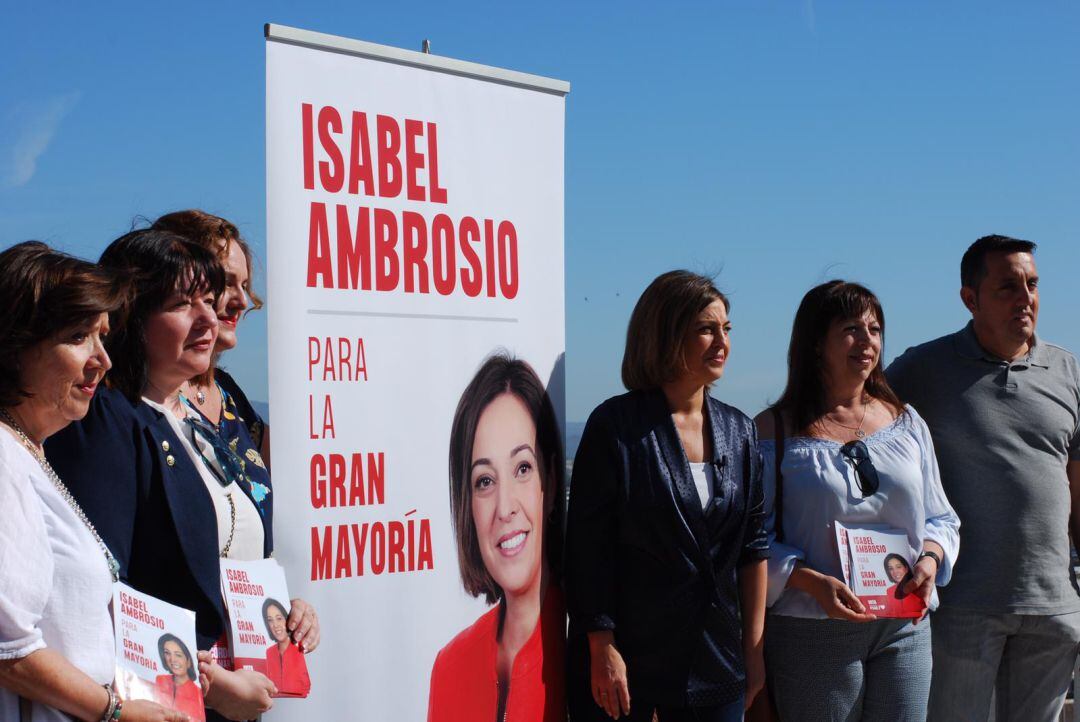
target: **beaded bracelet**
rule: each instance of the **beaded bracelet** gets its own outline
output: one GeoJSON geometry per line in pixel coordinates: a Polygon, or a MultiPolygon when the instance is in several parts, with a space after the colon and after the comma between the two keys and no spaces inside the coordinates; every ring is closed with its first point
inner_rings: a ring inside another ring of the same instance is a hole
{"type": "Polygon", "coordinates": [[[108,703],[100,722],[111,722],[119,717],[117,715],[120,705],[120,701],[118,696],[110,685],[103,685],[103,687],[109,695],[108,703]]]}
{"type": "Polygon", "coordinates": [[[111,720],[115,722],[116,721],[120,720],[123,706],[123,701],[118,698],[116,708],[112,716],[111,720]]]}

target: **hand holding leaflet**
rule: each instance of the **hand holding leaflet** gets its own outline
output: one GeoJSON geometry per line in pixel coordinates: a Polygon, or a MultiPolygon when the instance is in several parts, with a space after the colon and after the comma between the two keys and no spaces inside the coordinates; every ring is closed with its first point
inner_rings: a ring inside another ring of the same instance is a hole
{"type": "Polygon", "coordinates": [[[844,581],[816,571],[798,563],[788,580],[788,586],[803,591],[813,597],[821,608],[829,618],[860,622],[872,621],[877,618],[874,614],[868,613],[865,606],[844,581]]]}
{"type": "Polygon", "coordinates": [[[925,569],[919,569],[919,578],[914,586],[907,534],[900,530],[879,527],[849,528],[835,521],[837,545],[846,579],[854,593],[870,612],[879,617],[920,619],[925,613],[934,580],[932,573],[927,579],[925,569]]]}
{"type": "Polygon", "coordinates": [[[265,675],[250,670],[231,671],[220,666],[213,660],[210,652],[199,651],[199,668],[203,682],[206,705],[228,719],[239,721],[255,719],[273,707],[272,697],[276,695],[277,691],[273,684],[265,675]]]}
{"type": "Polygon", "coordinates": [[[237,671],[249,670],[266,675],[277,690],[272,696],[307,697],[311,684],[302,650],[293,640],[297,638],[304,642],[304,649],[309,650],[318,644],[318,629],[313,610],[301,600],[295,600],[300,609],[291,611],[284,572],[274,559],[242,561],[221,559],[221,582],[229,618],[229,637],[234,666],[237,671]]]}
{"type": "Polygon", "coordinates": [[[917,624],[928,612],[936,585],[940,559],[944,558],[945,552],[941,545],[934,540],[926,539],[924,543],[924,554],[919,557],[914,567],[912,576],[904,586],[903,591],[908,594],[913,594],[923,599],[926,608],[920,618],[913,620],[917,624]]]}
{"type": "MultiPolygon", "coordinates": [[[[114,585],[113,599],[116,645],[116,686],[118,694],[125,700],[148,700],[181,713],[192,720],[205,720],[203,693],[197,669],[197,661],[191,650],[195,649],[195,613],[139,592],[123,583],[114,585]]],[[[124,712],[131,715],[133,705],[138,716],[144,706],[128,704],[124,712]]]]}

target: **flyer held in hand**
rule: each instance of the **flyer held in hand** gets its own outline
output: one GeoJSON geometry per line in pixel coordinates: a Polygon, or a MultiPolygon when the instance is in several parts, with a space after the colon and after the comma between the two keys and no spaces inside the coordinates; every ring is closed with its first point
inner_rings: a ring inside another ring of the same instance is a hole
{"type": "Polygon", "coordinates": [[[881,527],[867,528],[853,528],[835,521],[835,530],[844,580],[864,605],[869,613],[886,618],[921,618],[925,609],[925,602],[916,593],[904,593],[904,587],[912,576],[912,566],[907,534],[901,530],[881,527]]]}
{"type": "Polygon", "coordinates": [[[116,691],[123,700],[150,700],[188,715],[194,721],[203,722],[205,718],[203,691],[200,684],[196,656],[195,613],[138,591],[120,582],[114,586],[113,601],[116,659],[116,691]]]}
{"type": "Polygon", "coordinates": [[[304,655],[290,637],[287,622],[290,610],[290,601],[284,571],[275,560],[240,561],[221,559],[221,580],[229,621],[229,638],[235,669],[250,669],[264,674],[276,685],[278,697],[307,697],[311,684],[304,655]]]}

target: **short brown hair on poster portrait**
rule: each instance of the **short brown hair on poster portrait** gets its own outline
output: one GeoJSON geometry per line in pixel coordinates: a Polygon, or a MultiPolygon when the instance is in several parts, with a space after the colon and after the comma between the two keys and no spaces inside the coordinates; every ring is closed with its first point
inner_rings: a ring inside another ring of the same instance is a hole
{"type": "Polygon", "coordinates": [[[449,457],[449,477],[451,514],[462,581],[467,593],[475,597],[483,596],[490,605],[503,597],[503,591],[488,571],[481,556],[472,509],[471,458],[477,426],[484,410],[498,396],[508,392],[520,400],[528,410],[536,429],[537,457],[545,497],[552,500],[552,511],[544,526],[545,552],[550,570],[556,572],[560,567],[561,502],[564,472],[562,458],[561,432],[550,400],[540,379],[530,365],[503,352],[497,352],[486,359],[462,394],[451,427],[449,457]]]}

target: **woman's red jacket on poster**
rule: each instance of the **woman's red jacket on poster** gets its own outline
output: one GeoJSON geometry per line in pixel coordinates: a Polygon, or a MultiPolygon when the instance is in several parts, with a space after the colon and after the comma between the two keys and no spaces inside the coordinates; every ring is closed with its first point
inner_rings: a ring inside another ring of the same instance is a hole
{"type": "Polygon", "coordinates": [[[921,617],[926,606],[921,597],[911,592],[902,598],[897,599],[897,592],[900,584],[889,587],[886,593],[886,614],[891,617],[910,618],[917,618],[921,617]]]}
{"type": "Polygon", "coordinates": [[[284,655],[280,653],[276,644],[270,646],[266,653],[266,675],[274,684],[278,691],[278,696],[297,697],[306,697],[310,691],[311,684],[304,656],[296,645],[290,643],[285,649],[284,655]]]}
{"type": "MultiPolygon", "coordinates": [[[[496,667],[498,626],[501,605],[496,605],[458,635],[438,653],[432,671],[427,722],[472,722],[495,719],[499,694],[496,667]]],[[[564,665],[566,620],[562,592],[553,583],[547,590],[536,629],[514,659],[506,705],[505,722],[565,722],[567,713],[565,698],[564,665]]]]}
{"type": "Polygon", "coordinates": [[[186,714],[193,720],[200,722],[205,720],[204,704],[201,690],[192,680],[177,686],[173,676],[169,675],[158,675],[155,680],[156,701],[162,705],[186,714]]]}

